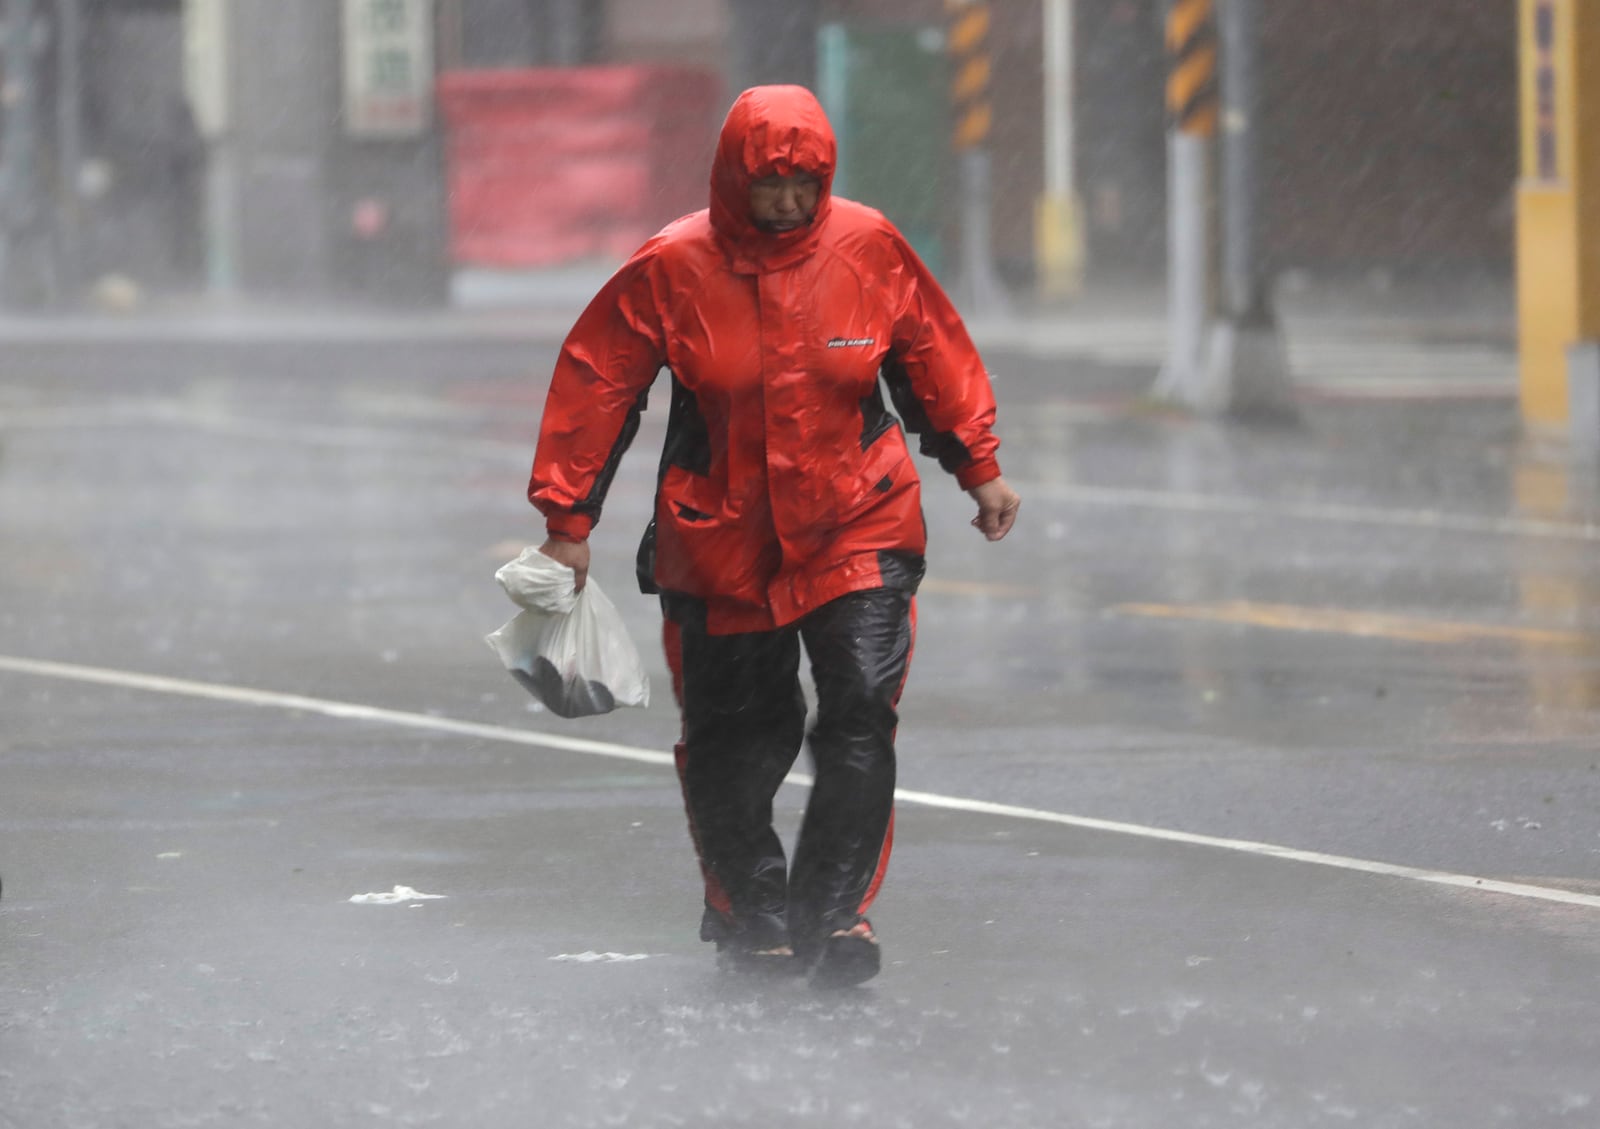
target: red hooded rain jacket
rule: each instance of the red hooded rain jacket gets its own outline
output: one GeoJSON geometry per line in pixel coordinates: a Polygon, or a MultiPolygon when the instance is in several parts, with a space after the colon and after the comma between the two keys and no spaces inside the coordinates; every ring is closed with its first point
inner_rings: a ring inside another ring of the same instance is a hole
{"type": "Polygon", "coordinates": [[[830,195],[837,151],[831,127],[815,98],[805,88],[776,86],[745,91],[729,111],[714,158],[709,209],[675,221],[636,252],[588,306],[565,341],[550,386],[528,493],[554,537],[586,539],[660,368],[671,371],[672,399],[652,527],[639,557],[644,588],[703,603],[712,634],[772,630],[850,591],[888,586],[916,589],[926,541],[918,478],[901,429],[879,391],[886,384],[900,419],[965,489],[998,477],[995,406],[986,371],[950,301],[895,227],[876,210],[830,195]],[[765,233],[750,218],[749,189],[754,180],[800,171],[816,174],[822,187],[813,222],[793,232],[765,233]]]}

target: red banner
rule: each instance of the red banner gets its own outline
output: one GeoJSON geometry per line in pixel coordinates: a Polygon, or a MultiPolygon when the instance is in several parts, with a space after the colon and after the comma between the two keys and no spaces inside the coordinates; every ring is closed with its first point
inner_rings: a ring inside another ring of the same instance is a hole
{"type": "Polygon", "coordinates": [[[708,205],[710,163],[720,119],[721,83],[713,71],[649,65],[454,72],[440,77],[437,93],[446,130],[452,254],[457,264],[509,268],[548,266],[591,258],[620,260],[671,220],[708,205]]]}

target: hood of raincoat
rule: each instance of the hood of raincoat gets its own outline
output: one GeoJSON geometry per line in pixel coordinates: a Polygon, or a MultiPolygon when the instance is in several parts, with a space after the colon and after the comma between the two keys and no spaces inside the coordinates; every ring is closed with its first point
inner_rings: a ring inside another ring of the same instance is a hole
{"type": "Polygon", "coordinates": [[[837,149],[833,130],[819,102],[809,90],[792,84],[751,87],[735,99],[722,128],[712,168],[710,214],[711,224],[737,272],[755,273],[788,267],[814,253],[831,210],[831,192],[837,149]],[[749,191],[753,182],[771,175],[788,176],[798,172],[810,172],[820,180],[818,204],[811,223],[794,231],[773,233],[759,229],[751,216],[749,191]]]}

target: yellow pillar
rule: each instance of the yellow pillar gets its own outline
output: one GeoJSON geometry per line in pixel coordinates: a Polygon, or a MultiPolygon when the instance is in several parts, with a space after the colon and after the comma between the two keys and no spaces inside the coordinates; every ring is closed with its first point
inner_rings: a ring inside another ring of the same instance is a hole
{"type": "Polygon", "coordinates": [[[1521,405],[1523,422],[1532,430],[1566,429],[1569,421],[1567,349],[1582,342],[1600,341],[1600,0],[1520,0],[1522,157],[1518,199],[1517,259],[1521,405]]]}

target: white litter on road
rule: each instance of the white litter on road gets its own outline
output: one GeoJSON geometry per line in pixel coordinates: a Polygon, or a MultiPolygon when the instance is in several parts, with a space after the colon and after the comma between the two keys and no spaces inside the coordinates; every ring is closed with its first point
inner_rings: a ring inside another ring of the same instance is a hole
{"type": "Polygon", "coordinates": [[[591,951],[575,954],[560,954],[547,959],[554,961],[560,961],[584,963],[607,962],[628,962],[648,959],[649,954],[625,954],[613,952],[600,953],[591,951]]]}
{"type": "Polygon", "coordinates": [[[391,892],[372,892],[351,896],[348,901],[355,904],[389,905],[426,900],[441,899],[447,896],[422,893],[408,886],[396,885],[391,892]]]}

